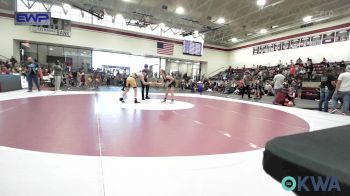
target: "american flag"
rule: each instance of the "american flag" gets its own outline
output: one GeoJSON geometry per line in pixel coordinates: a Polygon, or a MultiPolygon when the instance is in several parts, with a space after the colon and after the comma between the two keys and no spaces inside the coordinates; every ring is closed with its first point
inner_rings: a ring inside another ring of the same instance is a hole
{"type": "Polygon", "coordinates": [[[157,54],[169,55],[173,55],[174,49],[174,44],[161,42],[157,42],[157,54]]]}

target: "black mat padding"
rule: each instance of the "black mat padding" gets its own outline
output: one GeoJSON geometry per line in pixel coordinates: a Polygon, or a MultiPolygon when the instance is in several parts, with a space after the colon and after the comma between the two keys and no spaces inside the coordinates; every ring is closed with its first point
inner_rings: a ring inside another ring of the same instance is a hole
{"type": "MultiPolygon", "coordinates": [[[[341,192],[294,192],[300,195],[345,195],[350,196],[350,125],[344,126],[306,133],[276,138],[268,142],[265,149],[263,163],[264,170],[275,179],[280,182],[286,176],[292,176],[296,178],[298,176],[334,176],[338,178],[341,184],[340,183],[341,192]]],[[[312,184],[307,184],[310,188],[312,184]]]]}

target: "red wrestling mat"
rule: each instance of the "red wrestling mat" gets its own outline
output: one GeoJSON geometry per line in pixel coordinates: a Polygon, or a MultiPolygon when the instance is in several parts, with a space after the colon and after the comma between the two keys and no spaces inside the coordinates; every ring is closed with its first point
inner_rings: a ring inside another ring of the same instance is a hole
{"type": "Polygon", "coordinates": [[[267,141],[279,136],[301,133],[309,131],[309,125],[301,118],[284,112],[263,107],[237,102],[191,97],[176,97],[177,100],[193,104],[194,108],[179,110],[168,110],[158,111],[121,108],[116,95],[109,94],[97,95],[75,95],[40,97],[5,101],[0,102],[0,145],[15,148],[54,153],[96,156],[182,156],[219,154],[249,151],[264,147],[267,141]]]}

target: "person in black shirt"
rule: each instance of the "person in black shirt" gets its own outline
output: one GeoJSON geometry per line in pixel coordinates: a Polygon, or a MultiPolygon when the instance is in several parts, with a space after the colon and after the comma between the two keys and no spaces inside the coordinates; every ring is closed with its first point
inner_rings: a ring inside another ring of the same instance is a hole
{"type": "Polygon", "coordinates": [[[342,60],[339,65],[341,68],[345,68],[346,66],[345,62],[343,61],[345,60],[342,60]]]}
{"type": "Polygon", "coordinates": [[[32,58],[33,57],[28,57],[27,60],[28,61],[27,68],[27,74],[28,88],[28,92],[32,92],[33,80],[38,90],[39,91],[40,91],[40,87],[37,74],[38,74],[39,66],[37,63],[36,64],[32,58]]]}
{"type": "Polygon", "coordinates": [[[330,99],[331,99],[335,89],[336,80],[335,76],[330,72],[332,72],[332,68],[327,68],[325,73],[321,76],[320,97],[319,105],[318,107],[319,111],[322,111],[322,107],[324,112],[328,112],[328,103],[330,99]],[[324,106],[323,108],[323,104],[324,102],[324,106]]]}
{"type": "MultiPolygon", "coordinates": [[[[143,85],[145,84],[141,83],[142,87],[142,100],[149,99],[151,98],[148,95],[150,85],[149,84],[147,85],[143,85]],[[144,91],[146,87],[146,95],[145,97],[145,93],[144,91]]],[[[148,66],[146,63],[144,66],[144,69],[141,71],[145,73],[144,78],[145,82],[148,82],[149,71],[148,66]]]]}

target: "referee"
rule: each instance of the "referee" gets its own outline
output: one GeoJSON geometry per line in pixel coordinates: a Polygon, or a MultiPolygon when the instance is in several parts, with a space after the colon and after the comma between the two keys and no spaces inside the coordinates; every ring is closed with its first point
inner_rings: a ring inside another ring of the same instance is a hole
{"type": "MultiPolygon", "coordinates": [[[[142,100],[149,99],[151,98],[148,96],[149,88],[150,87],[148,83],[148,85],[143,85],[145,84],[141,83],[142,85],[142,100]],[[144,91],[146,87],[146,95],[145,97],[144,91]]],[[[149,71],[148,66],[146,63],[144,66],[144,69],[141,71],[147,74],[144,75],[144,81],[147,82],[148,82],[149,71]]]]}

